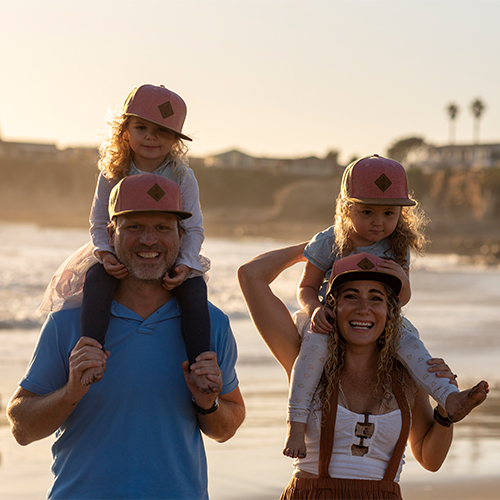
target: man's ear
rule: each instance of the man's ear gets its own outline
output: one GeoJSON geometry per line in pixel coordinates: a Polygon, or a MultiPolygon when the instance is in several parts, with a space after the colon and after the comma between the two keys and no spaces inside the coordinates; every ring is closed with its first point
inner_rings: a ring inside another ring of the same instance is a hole
{"type": "Polygon", "coordinates": [[[112,248],[114,248],[115,227],[115,225],[113,221],[109,223],[108,222],[107,229],[109,239],[109,243],[112,248]]]}

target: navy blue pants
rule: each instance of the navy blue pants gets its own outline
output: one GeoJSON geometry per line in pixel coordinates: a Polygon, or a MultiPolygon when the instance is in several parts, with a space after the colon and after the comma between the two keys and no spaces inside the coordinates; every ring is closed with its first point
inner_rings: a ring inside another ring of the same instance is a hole
{"type": "MultiPolygon", "coordinates": [[[[202,276],[185,280],[181,285],[175,288],[173,292],[180,304],[182,313],[181,320],[182,332],[189,361],[191,365],[200,353],[210,350],[210,335],[211,329],[206,284],[202,276]]],[[[113,297],[120,281],[106,272],[102,264],[95,264],[86,274],[84,286],[80,320],[81,328],[81,335],[93,338],[104,346],[106,333],[109,325],[113,297]]]]}

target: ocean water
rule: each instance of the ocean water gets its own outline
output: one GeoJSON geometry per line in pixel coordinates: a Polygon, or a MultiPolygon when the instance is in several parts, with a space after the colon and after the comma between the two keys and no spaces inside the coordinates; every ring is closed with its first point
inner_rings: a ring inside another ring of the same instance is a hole
{"type": "MultiPolygon", "coordinates": [[[[456,427],[454,442],[446,463],[438,475],[461,478],[465,475],[475,478],[499,474],[500,448],[500,274],[500,268],[482,268],[468,265],[455,255],[439,256],[429,255],[414,262],[411,277],[413,296],[404,313],[419,330],[422,338],[432,354],[444,358],[458,375],[461,388],[468,388],[483,379],[489,380],[492,390],[487,402],[456,427]]],[[[269,352],[252,325],[236,280],[236,269],[243,262],[262,252],[285,245],[281,242],[261,239],[245,240],[208,239],[204,245],[206,254],[212,261],[209,285],[209,299],[229,315],[239,348],[238,372],[247,407],[247,418],[237,436],[222,446],[207,440],[210,468],[211,498],[275,498],[291,476],[291,462],[280,454],[284,438],[287,389],[284,372],[269,352]],[[239,497],[234,490],[243,484],[246,494],[239,497]],[[246,464],[235,465],[243,456],[246,464]],[[228,463],[234,467],[228,475],[228,463]]],[[[0,403],[3,409],[23,374],[43,319],[36,311],[46,286],[55,270],[76,249],[88,241],[87,231],[79,229],[41,228],[34,225],[1,223],[0,228],[0,403]]],[[[0,498],[21,499],[41,498],[50,480],[50,442],[21,449],[16,446],[6,426],[0,426],[0,498]],[[27,489],[7,490],[1,477],[21,475],[31,466],[33,475],[40,474],[46,483],[40,494],[27,489]]],[[[288,270],[273,283],[273,288],[291,310],[297,309],[296,288],[304,264],[300,264],[288,270]]],[[[421,468],[408,451],[402,481],[432,481],[432,475],[421,468]]]]}

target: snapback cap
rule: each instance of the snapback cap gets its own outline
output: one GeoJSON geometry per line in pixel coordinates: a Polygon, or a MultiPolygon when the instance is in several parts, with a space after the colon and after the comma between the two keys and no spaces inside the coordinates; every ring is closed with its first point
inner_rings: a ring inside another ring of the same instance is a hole
{"type": "Polygon", "coordinates": [[[150,212],[150,211],[170,213],[184,219],[191,217],[191,213],[182,210],[181,192],[179,186],[174,182],[163,177],[148,173],[146,174],[126,176],[117,184],[113,188],[110,195],[108,208],[110,220],[119,215],[134,212],[150,212]]]}
{"type": "Polygon", "coordinates": [[[164,87],[163,85],[158,86],[146,84],[132,90],[126,99],[122,109],[123,116],[135,116],[152,122],[174,132],[184,140],[193,141],[190,137],[182,133],[182,129],[187,113],[187,107],[183,99],[177,94],[164,87]]]}
{"type": "Polygon", "coordinates": [[[336,289],[348,282],[365,280],[376,281],[388,286],[394,292],[397,297],[400,293],[402,284],[400,279],[394,275],[389,273],[376,270],[376,266],[384,261],[381,257],[367,253],[358,253],[343,258],[336,261],[333,266],[327,290],[326,298],[336,289]]]}
{"type": "Polygon", "coordinates": [[[403,206],[411,206],[416,205],[415,201],[411,200],[408,193],[407,177],[404,167],[397,161],[374,154],[376,155],[364,157],[353,162],[347,166],[343,174],[341,186],[341,193],[342,197],[351,199],[356,202],[374,205],[403,206]]]}

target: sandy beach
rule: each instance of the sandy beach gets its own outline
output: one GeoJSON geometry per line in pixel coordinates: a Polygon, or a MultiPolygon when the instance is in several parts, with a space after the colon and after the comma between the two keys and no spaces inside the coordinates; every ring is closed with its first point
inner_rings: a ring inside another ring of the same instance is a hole
{"type": "MultiPolygon", "coordinates": [[[[233,439],[222,445],[206,439],[209,468],[209,491],[212,500],[270,500],[279,498],[280,493],[291,477],[292,468],[290,460],[281,454],[285,432],[286,378],[281,368],[269,354],[258,336],[240,336],[249,340],[239,342],[247,354],[238,365],[238,373],[247,408],[246,421],[233,439]],[[254,369],[256,361],[261,369],[254,369]]],[[[408,453],[401,483],[405,500],[500,500],[500,474],[497,469],[500,462],[498,429],[492,441],[496,450],[488,449],[489,466],[485,466],[482,451],[490,446],[487,429],[483,431],[465,423],[456,425],[456,438],[446,462],[439,473],[425,472],[408,453]],[[464,453],[468,454],[467,470],[460,471],[464,453]],[[474,442],[467,439],[471,433],[476,436],[474,442]]],[[[0,428],[0,500],[33,500],[45,498],[45,493],[51,482],[51,437],[23,448],[15,443],[4,420],[0,428]]],[[[10,346],[9,353],[2,349],[0,372],[0,392],[3,407],[14,390],[31,354],[30,344],[35,342],[37,331],[28,332],[2,331],[0,337],[3,346],[10,346]],[[27,336],[24,342],[18,340],[27,336]]],[[[483,422],[486,414],[498,427],[500,402],[496,390],[477,414],[471,416],[471,421],[483,422]]],[[[233,328],[241,333],[252,326],[245,320],[233,321],[233,328]]]]}
{"type": "MultiPolygon", "coordinates": [[[[405,500],[500,500],[500,374],[498,370],[500,339],[498,335],[500,292],[498,287],[500,271],[457,266],[453,259],[444,260],[425,257],[426,268],[417,267],[412,277],[413,296],[407,315],[419,328],[427,346],[434,355],[443,355],[458,374],[462,388],[469,387],[484,378],[491,382],[492,389],[487,401],[464,421],[455,426],[455,437],[448,458],[438,473],[424,471],[407,450],[401,483],[405,500]]],[[[209,468],[209,492],[212,500],[276,500],[292,475],[292,462],[281,454],[285,433],[285,413],[287,398],[286,376],[256,332],[248,317],[235,277],[236,267],[249,258],[267,249],[280,246],[279,242],[261,240],[241,243],[216,240],[207,243],[207,254],[212,258],[213,268],[209,284],[211,300],[229,314],[239,348],[238,373],[247,408],[246,420],[234,438],[222,445],[206,439],[209,468]]],[[[55,232],[26,230],[16,227],[0,228],[0,325],[0,477],[0,500],[43,500],[51,483],[51,437],[23,448],[15,442],[4,419],[5,407],[29,361],[38,333],[34,312],[51,274],[63,259],[86,240],[86,233],[60,230],[55,232]]],[[[295,288],[302,269],[298,268],[272,285],[292,309],[296,307],[295,288]]]]}

